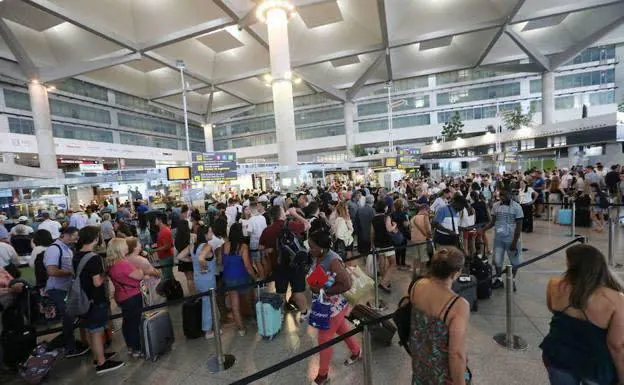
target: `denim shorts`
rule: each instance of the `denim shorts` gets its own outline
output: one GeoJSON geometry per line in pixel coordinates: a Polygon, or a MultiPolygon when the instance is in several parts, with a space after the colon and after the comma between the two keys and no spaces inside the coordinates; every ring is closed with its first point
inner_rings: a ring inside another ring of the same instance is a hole
{"type": "Polygon", "coordinates": [[[95,333],[104,331],[108,323],[109,309],[107,303],[102,303],[98,304],[92,304],[92,305],[89,311],[83,318],[81,323],[81,327],[85,328],[91,333],[95,333]]]}
{"type": "Polygon", "coordinates": [[[505,254],[506,254],[512,266],[518,266],[521,262],[521,258],[520,253],[522,246],[520,241],[517,242],[517,246],[515,251],[510,250],[512,241],[511,239],[504,240],[496,239],[495,237],[494,246],[494,265],[499,267],[503,266],[505,254]]]}

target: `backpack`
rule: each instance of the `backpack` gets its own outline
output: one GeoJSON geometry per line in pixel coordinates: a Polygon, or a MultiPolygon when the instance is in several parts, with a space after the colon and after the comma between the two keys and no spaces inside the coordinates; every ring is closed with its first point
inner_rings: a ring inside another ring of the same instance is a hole
{"type": "Polygon", "coordinates": [[[36,255],[34,265],[36,285],[40,287],[45,287],[48,279],[47,269],[44,263],[44,257],[45,253],[49,247],[56,246],[59,250],[59,255],[58,268],[61,269],[62,263],[62,257],[63,255],[61,247],[58,245],[53,243],[45,250],[36,255]]]}
{"type": "Polygon", "coordinates": [[[91,252],[82,257],[79,263],[73,278],[70,289],[67,296],[66,311],[69,315],[76,317],[85,314],[90,310],[91,302],[81,285],[81,274],[86,264],[94,257],[98,255],[92,252],[91,252]]]}
{"type": "Polygon", "coordinates": [[[600,191],[597,194],[599,198],[599,207],[602,209],[608,209],[610,205],[610,203],[606,195],[600,191]]]}
{"type": "Polygon", "coordinates": [[[409,341],[411,329],[412,306],[410,296],[414,286],[423,276],[418,276],[410,284],[408,290],[408,295],[403,297],[399,302],[398,307],[393,316],[393,320],[397,328],[397,332],[399,339],[399,345],[404,347],[407,353],[411,355],[411,351],[409,345],[409,341]]]}
{"type": "Polygon", "coordinates": [[[290,221],[286,220],[278,236],[276,248],[278,257],[278,263],[282,265],[287,265],[292,268],[301,267],[305,267],[309,265],[309,254],[303,243],[302,238],[289,229],[288,225],[290,221]]]}

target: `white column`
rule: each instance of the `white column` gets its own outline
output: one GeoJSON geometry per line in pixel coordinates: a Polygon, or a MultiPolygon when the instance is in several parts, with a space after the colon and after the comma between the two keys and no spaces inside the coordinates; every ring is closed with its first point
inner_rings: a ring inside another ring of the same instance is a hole
{"type": "Polygon", "coordinates": [[[553,124],[554,106],[554,76],[553,72],[544,72],[542,75],[542,124],[553,124]]]}
{"type": "Polygon", "coordinates": [[[206,152],[214,152],[213,130],[213,125],[208,123],[203,125],[204,134],[205,140],[205,148],[206,152]]]}
{"type": "Polygon", "coordinates": [[[34,125],[37,144],[40,167],[44,172],[49,172],[51,177],[55,177],[58,171],[55,148],[53,137],[52,123],[47,90],[45,86],[36,81],[31,81],[28,85],[34,125]]]}
{"type": "Polygon", "coordinates": [[[344,103],[344,117],[345,133],[346,145],[347,159],[351,160],[354,156],[353,150],[355,133],[354,132],[354,103],[349,101],[344,103]]]}
{"type": "Polygon", "coordinates": [[[279,7],[275,7],[266,10],[266,20],[268,31],[272,85],[278,156],[280,166],[286,166],[296,168],[297,162],[296,139],[292,85],[291,80],[292,76],[290,64],[288,29],[288,21],[289,15],[286,9],[279,7]]]}

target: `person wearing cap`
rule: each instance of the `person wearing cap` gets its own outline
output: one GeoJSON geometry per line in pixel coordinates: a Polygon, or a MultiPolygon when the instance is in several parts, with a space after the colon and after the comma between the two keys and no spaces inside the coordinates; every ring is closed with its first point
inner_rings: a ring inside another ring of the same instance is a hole
{"type": "Polygon", "coordinates": [[[50,218],[50,214],[47,212],[42,212],[42,218],[44,219],[38,227],[39,230],[43,229],[48,231],[54,240],[58,239],[60,235],[60,231],[62,227],[60,223],[50,218]]]}
{"type": "Polygon", "coordinates": [[[32,227],[27,225],[28,221],[28,217],[24,216],[20,216],[18,219],[18,224],[12,228],[10,232],[11,236],[18,235],[29,235],[34,232],[33,228],[32,227]]]}

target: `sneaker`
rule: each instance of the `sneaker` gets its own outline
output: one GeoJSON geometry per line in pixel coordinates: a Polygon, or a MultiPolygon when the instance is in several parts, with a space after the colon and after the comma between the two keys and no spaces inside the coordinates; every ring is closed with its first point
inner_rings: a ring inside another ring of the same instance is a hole
{"type": "Polygon", "coordinates": [[[206,340],[210,340],[214,338],[215,338],[215,334],[214,331],[209,331],[211,332],[206,332],[205,334],[205,338],[206,340]]]}
{"type": "Polygon", "coordinates": [[[384,285],[380,283],[379,282],[378,287],[381,289],[385,292],[389,294],[392,292],[389,286],[388,284],[388,286],[384,286],[384,285]]]}
{"type": "MultiPolygon", "coordinates": [[[[116,356],[117,354],[117,352],[112,352],[108,353],[104,353],[105,361],[107,361],[112,358],[116,356]]],[[[97,366],[97,361],[95,360],[93,360],[93,365],[97,366]]],[[[130,355],[131,350],[129,348],[129,352],[128,354],[130,355]]]]}
{"type": "Polygon", "coordinates": [[[360,348],[360,352],[356,355],[352,355],[347,359],[345,360],[344,365],[348,366],[352,365],[356,363],[362,359],[362,352],[360,348]]]}
{"type": "Polygon", "coordinates": [[[122,361],[118,361],[111,360],[107,361],[103,364],[96,367],[96,374],[100,375],[109,372],[116,370],[124,366],[126,364],[122,361]]]}
{"type": "Polygon", "coordinates": [[[65,354],[65,358],[74,358],[82,356],[86,354],[90,351],[90,347],[81,345],[77,345],[75,350],[71,351],[69,351],[65,354]]]}
{"type": "Polygon", "coordinates": [[[244,337],[247,333],[245,329],[240,329],[239,328],[238,333],[240,337],[244,337]]]}
{"type": "Polygon", "coordinates": [[[134,350],[131,355],[133,359],[138,359],[143,357],[143,352],[142,352],[138,350],[134,350]]]}
{"type": "Polygon", "coordinates": [[[504,286],[503,281],[499,279],[495,279],[493,283],[492,284],[492,289],[502,289],[504,286]]]}
{"type": "Polygon", "coordinates": [[[330,384],[330,380],[328,376],[329,375],[320,376],[319,374],[310,385],[328,385],[330,384]]]}

